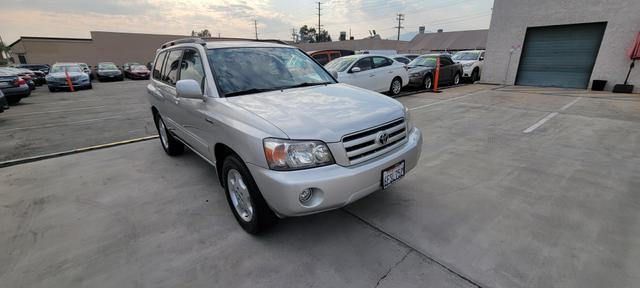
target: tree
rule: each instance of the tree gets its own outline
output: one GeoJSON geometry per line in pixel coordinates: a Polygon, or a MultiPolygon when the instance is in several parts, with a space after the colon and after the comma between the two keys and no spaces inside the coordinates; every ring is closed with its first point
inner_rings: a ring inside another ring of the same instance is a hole
{"type": "Polygon", "coordinates": [[[191,35],[191,36],[198,37],[212,37],[210,31],[208,29],[204,29],[200,31],[196,31],[192,30],[191,35]]]}
{"type": "Polygon", "coordinates": [[[4,65],[8,64],[9,60],[10,59],[5,59],[5,57],[9,58],[10,56],[10,47],[6,46],[3,42],[0,42],[0,65],[4,65]]]}
{"type": "Polygon", "coordinates": [[[322,29],[318,37],[316,29],[312,27],[307,27],[309,26],[305,25],[300,28],[299,32],[300,38],[300,42],[314,43],[317,42],[332,42],[331,37],[328,32],[329,31],[323,30],[322,29]]]}

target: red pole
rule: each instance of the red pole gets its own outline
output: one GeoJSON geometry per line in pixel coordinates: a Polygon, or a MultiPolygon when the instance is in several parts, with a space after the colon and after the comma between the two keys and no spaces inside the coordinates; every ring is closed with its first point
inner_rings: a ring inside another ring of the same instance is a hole
{"type": "Polygon", "coordinates": [[[65,70],[66,80],[67,83],[69,87],[71,92],[74,92],[74,88],[70,77],[67,70],[65,70]]]}
{"type": "Polygon", "coordinates": [[[433,91],[434,93],[438,93],[441,91],[438,91],[439,74],[440,68],[440,59],[438,56],[436,59],[436,66],[434,84],[433,88],[434,87],[433,91]]]}

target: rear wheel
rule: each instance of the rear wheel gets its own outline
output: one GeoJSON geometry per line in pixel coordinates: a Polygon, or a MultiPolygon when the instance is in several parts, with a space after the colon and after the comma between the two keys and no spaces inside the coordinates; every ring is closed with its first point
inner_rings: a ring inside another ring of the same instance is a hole
{"type": "Polygon", "coordinates": [[[402,87],[402,80],[398,77],[397,77],[393,79],[391,83],[389,93],[393,96],[400,94],[402,87]]]}
{"type": "Polygon", "coordinates": [[[239,225],[247,232],[251,234],[257,234],[265,231],[275,224],[276,216],[266,203],[249,171],[239,157],[232,153],[224,159],[222,170],[222,178],[225,183],[224,187],[228,203],[239,225]]]}
{"type": "Polygon", "coordinates": [[[23,97],[10,97],[12,98],[7,98],[7,100],[8,104],[13,105],[14,105],[20,102],[22,98],[23,97]]]}
{"type": "Polygon", "coordinates": [[[159,137],[163,148],[168,155],[173,156],[181,155],[184,151],[184,144],[178,140],[169,132],[164,123],[162,119],[159,115],[156,115],[155,119],[158,132],[160,137],[159,137]]]}
{"type": "Polygon", "coordinates": [[[459,73],[457,73],[454,75],[453,84],[454,85],[459,85],[460,83],[460,81],[461,77],[459,73]]]}

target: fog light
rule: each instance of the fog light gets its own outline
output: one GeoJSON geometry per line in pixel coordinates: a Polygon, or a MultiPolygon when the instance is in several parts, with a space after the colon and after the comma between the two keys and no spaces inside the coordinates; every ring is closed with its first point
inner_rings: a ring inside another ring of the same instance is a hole
{"type": "Polygon", "coordinates": [[[303,204],[307,203],[312,197],[313,196],[313,192],[311,188],[307,188],[302,191],[299,196],[299,201],[303,204]]]}

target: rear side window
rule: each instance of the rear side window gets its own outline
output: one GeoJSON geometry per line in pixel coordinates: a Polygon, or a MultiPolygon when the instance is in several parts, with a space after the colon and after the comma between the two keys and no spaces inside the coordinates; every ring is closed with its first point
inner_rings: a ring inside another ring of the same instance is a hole
{"type": "Polygon", "coordinates": [[[180,74],[180,80],[189,79],[194,80],[198,82],[200,86],[202,91],[203,91],[205,80],[205,74],[201,58],[199,54],[196,50],[189,49],[184,51],[182,59],[181,69],[180,74]]]}
{"type": "Polygon", "coordinates": [[[332,60],[337,58],[341,57],[341,54],[339,53],[334,53],[336,52],[332,53],[331,52],[330,57],[332,60]]]}
{"type": "Polygon", "coordinates": [[[323,64],[327,64],[325,63],[329,62],[329,59],[327,54],[317,54],[313,55],[313,57],[318,63],[323,64]]]}
{"type": "Polygon", "coordinates": [[[153,73],[153,78],[157,80],[161,80],[161,73],[164,62],[165,56],[166,56],[166,52],[161,52],[157,57],[157,58],[154,64],[153,73]]]}
{"type": "Polygon", "coordinates": [[[180,67],[180,58],[183,50],[173,50],[169,52],[169,53],[165,61],[163,70],[161,80],[162,81],[170,85],[174,86],[177,81],[178,72],[180,67]]]}
{"type": "Polygon", "coordinates": [[[392,65],[393,61],[387,58],[383,57],[373,57],[373,60],[374,68],[379,68],[392,65]]]}

